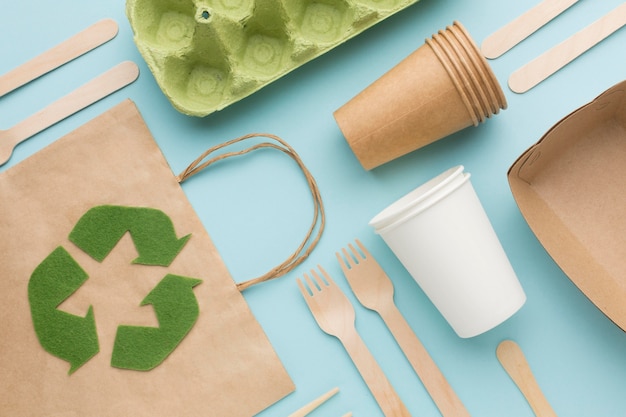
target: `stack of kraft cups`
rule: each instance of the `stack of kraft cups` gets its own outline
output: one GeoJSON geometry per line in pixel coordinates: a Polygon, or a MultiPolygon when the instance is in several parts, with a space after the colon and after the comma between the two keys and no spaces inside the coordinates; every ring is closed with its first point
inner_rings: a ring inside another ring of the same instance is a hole
{"type": "Polygon", "coordinates": [[[506,99],[498,81],[479,49],[466,30],[458,21],[432,36],[418,49],[335,112],[334,116],[349,145],[364,168],[370,170],[399,157],[472,125],[476,126],[507,107],[506,99]]]}

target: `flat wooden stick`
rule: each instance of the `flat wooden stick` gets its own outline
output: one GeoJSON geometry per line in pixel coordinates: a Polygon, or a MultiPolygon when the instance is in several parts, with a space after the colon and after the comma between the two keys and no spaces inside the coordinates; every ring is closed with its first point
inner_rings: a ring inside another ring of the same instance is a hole
{"type": "Polygon", "coordinates": [[[546,52],[528,63],[511,74],[508,84],[512,91],[519,93],[526,92],[550,76],[619,29],[626,24],[626,3],[623,3],[604,16],[546,52]]]}
{"type": "Polygon", "coordinates": [[[290,415],[287,417],[303,417],[307,415],[315,409],[325,402],[330,398],[339,392],[339,388],[336,387],[319,397],[290,415]]]}
{"type": "Polygon", "coordinates": [[[53,103],[7,130],[0,132],[0,166],[9,160],[15,146],[21,142],[68,117],[120,89],[136,80],[139,74],[139,70],[135,62],[127,61],[121,63],[53,103]]]}
{"type": "Polygon", "coordinates": [[[505,340],[497,346],[496,354],[501,364],[518,387],[528,402],[537,417],[558,417],[555,413],[545,397],[535,379],[523,353],[519,346],[514,342],[510,340],[505,340]]]}
{"type": "Polygon", "coordinates": [[[118,32],[118,25],[113,19],[105,19],[96,23],[27,62],[1,76],[0,77],[0,97],[49,72],[105,43],[114,38],[118,32]]]}
{"type": "Polygon", "coordinates": [[[389,304],[387,308],[380,313],[382,318],[394,337],[429,394],[443,417],[470,417],[470,414],[426,349],[398,309],[395,304],[389,304]]]}
{"type": "Polygon", "coordinates": [[[481,46],[481,51],[486,58],[493,59],[500,56],[512,48],[574,4],[580,0],[543,0],[543,1],[508,23],[486,38],[484,40],[481,46]]]}

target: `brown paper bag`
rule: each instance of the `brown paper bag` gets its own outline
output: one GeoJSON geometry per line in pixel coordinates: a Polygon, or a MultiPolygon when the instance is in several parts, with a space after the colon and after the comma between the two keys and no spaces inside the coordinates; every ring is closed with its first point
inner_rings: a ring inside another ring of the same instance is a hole
{"type": "Polygon", "coordinates": [[[0,261],[3,279],[0,283],[0,415],[16,417],[157,416],[212,416],[219,417],[252,416],[293,391],[294,385],[224,265],[202,225],[132,102],[126,101],[0,175],[0,261]],[[163,281],[172,274],[171,282],[187,284],[176,295],[163,281]],[[113,230],[131,224],[118,241],[113,230]],[[160,229],[142,230],[143,225],[161,223],[160,229]],[[89,330],[96,330],[97,340],[88,340],[89,330]],[[163,241],[178,242],[178,249],[165,245],[163,241]],[[69,283],[83,270],[82,281],[69,283]],[[155,288],[161,284],[161,297],[155,288]]]}

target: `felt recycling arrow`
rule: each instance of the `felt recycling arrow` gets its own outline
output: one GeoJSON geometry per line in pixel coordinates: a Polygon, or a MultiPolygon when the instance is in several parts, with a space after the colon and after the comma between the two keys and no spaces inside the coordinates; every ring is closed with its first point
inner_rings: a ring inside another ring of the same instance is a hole
{"type": "Polygon", "coordinates": [[[111,362],[112,366],[120,368],[139,370],[150,370],[157,366],[173,351],[195,324],[199,314],[199,307],[192,289],[201,282],[201,280],[168,274],[142,301],[141,306],[152,304],[159,323],[159,327],[118,326],[111,362]]]}
{"type": "MultiPolygon", "coordinates": [[[[59,305],[68,298],[88,279],[88,275],[64,248],[59,246],[38,265],[31,276],[28,286],[28,296],[35,332],[43,348],[51,354],[70,363],[70,375],[100,351],[93,308],[89,308],[84,318],[57,309],[59,305]]],[[[136,370],[150,370],[161,364],[175,349],[196,323],[199,313],[199,307],[193,289],[202,280],[167,274],[144,299],[140,305],[153,305],[160,327],[119,326],[114,344],[111,365],[120,368],[136,370]]],[[[140,256],[131,263],[146,265],[169,266],[188,241],[190,235],[177,239],[171,219],[160,210],[142,207],[129,207],[105,205],[92,208],[82,216],[70,234],[69,239],[86,253],[101,263],[113,249],[125,233],[129,232],[140,256]]]]}
{"type": "Polygon", "coordinates": [[[130,233],[139,255],[132,263],[151,265],[169,266],[188,241],[190,234],[179,239],[175,235],[174,227],[169,217],[160,210],[143,207],[130,207],[106,205],[102,205],[93,208],[83,215],[69,235],[69,239],[86,253],[101,263],[115,246],[126,232],[130,233]]]}
{"type": "Polygon", "coordinates": [[[90,306],[85,317],[81,317],[58,310],[57,307],[74,293],[89,277],[86,273],[64,248],[58,247],[37,267],[31,276],[28,286],[28,295],[34,327],[42,347],[48,352],[70,363],[70,375],[100,351],[93,310],[90,306]]]}

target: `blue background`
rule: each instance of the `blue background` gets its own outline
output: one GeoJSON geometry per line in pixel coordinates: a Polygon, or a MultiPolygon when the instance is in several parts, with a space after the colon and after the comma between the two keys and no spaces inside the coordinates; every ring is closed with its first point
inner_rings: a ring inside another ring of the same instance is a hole
{"type": "MultiPolygon", "coordinates": [[[[357,328],[413,415],[438,416],[437,410],[378,316],[356,303],[334,258],[334,252],[357,237],[368,247],[396,284],[396,303],[473,416],[530,416],[533,412],[497,360],[494,352],[500,340],[513,338],[521,345],[543,390],[557,414],[565,416],[626,416],[626,335],[606,317],[569,281],[536,239],[519,212],[508,186],[506,172],[515,159],[560,119],[626,77],[626,31],[622,29],[528,93],[516,95],[505,87],[511,72],[620,4],[620,0],[582,1],[508,53],[490,64],[503,86],[510,107],[477,128],[469,128],[370,172],[364,171],[345,142],[331,113],[421,45],[426,37],[456,20],[464,24],[477,42],[535,4],[536,0],[500,1],[423,0],[226,109],[205,118],[191,118],[175,111],[160,91],[133,42],[122,0],[92,2],[67,0],[2,2],[0,48],[0,73],[4,73],[100,19],[111,16],[121,25],[119,35],[106,45],[0,99],[0,128],[6,129],[119,62],[131,59],[140,65],[141,77],[132,85],[21,144],[3,171],[128,97],[135,101],[173,170],[178,174],[206,148],[249,132],[269,132],[281,136],[295,148],[317,180],[326,206],[327,227],[321,242],[308,260],[287,276],[243,292],[297,387],[297,391],[261,413],[260,417],[283,417],[336,385],[342,391],[311,416],[339,416],[350,410],[357,416],[380,416],[380,410],[339,342],[319,330],[297,289],[295,279],[320,263],[333,275],[356,305],[357,328]],[[368,223],[382,208],[435,175],[459,163],[464,165],[529,298],[526,304],[513,318],[483,335],[469,339],[459,339],[368,223]]],[[[312,205],[306,184],[294,163],[281,153],[267,151],[221,164],[182,186],[237,282],[260,275],[288,256],[304,236],[312,215],[312,205]]]]}

